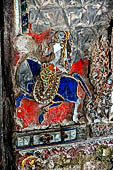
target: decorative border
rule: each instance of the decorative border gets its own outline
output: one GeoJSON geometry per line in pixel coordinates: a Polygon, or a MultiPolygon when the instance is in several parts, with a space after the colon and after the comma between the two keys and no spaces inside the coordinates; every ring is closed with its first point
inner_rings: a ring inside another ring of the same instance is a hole
{"type": "Polygon", "coordinates": [[[27,31],[28,27],[28,15],[27,8],[27,4],[26,0],[14,0],[14,19],[15,31],[15,35],[18,35],[23,33],[27,31]]]}
{"type": "Polygon", "coordinates": [[[92,140],[98,139],[101,137],[109,137],[113,136],[113,124],[109,123],[109,124],[98,123],[96,124],[89,125],[83,126],[84,125],[80,126],[75,125],[69,126],[64,126],[54,129],[56,128],[42,130],[38,130],[23,132],[17,133],[16,131],[13,135],[13,140],[14,150],[23,150],[37,148],[46,147],[56,145],[60,145],[79,142],[80,141],[84,141],[89,139],[92,140]]]}
{"type": "Polygon", "coordinates": [[[45,130],[31,131],[23,133],[14,133],[13,136],[13,140],[14,150],[21,150],[37,148],[53,145],[65,144],[79,141],[84,140],[86,140],[89,135],[89,128],[86,126],[67,126],[69,127],[64,127],[53,129],[45,130]]]}
{"type": "Polygon", "coordinates": [[[14,0],[14,21],[15,31],[15,35],[17,35],[21,34],[22,30],[21,32],[21,16],[20,18],[21,14],[20,7],[21,3],[20,5],[20,0],[14,0]]]}
{"type": "Polygon", "coordinates": [[[26,32],[28,28],[28,15],[27,8],[27,4],[26,0],[21,0],[21,20],[22,24],[21,22],[22,26],[22,33],[26,32]]]}

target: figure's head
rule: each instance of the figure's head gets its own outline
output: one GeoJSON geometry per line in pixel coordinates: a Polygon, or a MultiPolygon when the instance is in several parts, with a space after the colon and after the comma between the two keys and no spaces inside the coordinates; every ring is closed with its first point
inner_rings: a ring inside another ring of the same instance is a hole
{"type": "Polygon", "coordinates": [[[66,33],[63,31],[57,31],[55,34],[55,38],[56,38],[58,42],[60,42],[64,40],[65,40],[66,36],[66,33]]]}
{"type": "Polygon", "coordinates": [[[61,61],[63,60],[64,62],[67,58],[67,57],[69,54],[69,42],[68,45],[68,50],[67,49],[67,44],[70,34],[69,32],[65,31],[54,31],[51,29],[50,29],[46,30],[46,31],[39,34],[37,34],[33,32],[31,32],[31,31],[27,34],[34,38],[36,43],[37,43],[37,48],[36,52],[39,60],[40,60],[41,63],[53,61],[54,60],[55,62],[57,58],[57,63],[59,59],[60,56],[61,61]],[[68,52],[68,54],[66,53],[68,52]]]}

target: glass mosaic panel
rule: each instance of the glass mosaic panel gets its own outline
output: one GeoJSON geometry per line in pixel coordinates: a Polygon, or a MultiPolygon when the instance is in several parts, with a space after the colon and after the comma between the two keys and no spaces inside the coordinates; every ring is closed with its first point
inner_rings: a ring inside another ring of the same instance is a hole
{"type": "MultiPolygon", "coordinates": [[[[113,102],[112,85],[113,81],[112,72],[112,64],[111,35],[109,35],[109,31],[112,12],[109,1],[105,1],[65,0],[61,1],[53,0],[15,0],[14,5],[15,13],[14,22],[15,30],[13,39],[14,63],[12,71],[12,77],[15,96],[15,111],[14,115],[15,119],[15,126],[14,128],[16,132],[13,137],[14,149],[18,152],[20,161],[17,160],[18,169],[41,168],[46,168],[46,166],[50,169],[61,166],[73,165],[71,158],[75,161],[75,155],[82,151],[84,154],[93,152],[97,146],[102,145],[106,142],[111,146],[112,140],[111,136],[113,132],[112,128],[113,112],[112,106],[113,102]],[[47,159],[45,164],[42,159],[47,159]],[[56,158],[59,154],[61,159],[56,158]],[[68,163],[64,163],[66,160],[68,163]],[[44,147],[47,149],[42,149],[44,147]]],[[[109,148],[104,148],[100,148],[104,154],[109,148]]]]}

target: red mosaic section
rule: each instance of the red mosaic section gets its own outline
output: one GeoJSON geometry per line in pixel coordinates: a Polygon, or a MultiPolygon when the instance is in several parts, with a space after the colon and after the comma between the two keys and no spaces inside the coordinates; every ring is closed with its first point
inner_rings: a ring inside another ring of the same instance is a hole
{"type": "Polygon", "coordinates": [[[16,66],[20,58],[20,54],[16,52],[15,51],[14,58],[14,66],[16,66]]]}
{"type": "MultiPolygon", "coordinates": [[[[39,115],[41,112],[41,106],[43,106],[39,104],[33,100],[27,99],[22,99],[21,102],[20,106],[18,107],[16,113],[17,111],[17,118],[21,119],[23,123],[23,128],[25,128],[29,126],[30,125],[35,125],[35,126],[39,125],[39,123],[38,119],[39,115]]],[[[69,121],[72,119],[72,114],[74,103],[63,102],[60,106],[57,106],[50,109],[49,110],[48,112],[44,114],[44,120],[41,125],[48,125],[54,122],[56,123],[60,123],[65,119],[69,121]]]]}
{"type": "Polygon", "coordinates": [[[51,34],[52,30],[51,29],[47,29],[47,30],[39,34],[36,34],[36,33],[32,31],[31,26],[31,24],[29,24],[29,33],[27,33],[28,35],[34,38],[37,43],[41,42],[45,40],[49,40],[51,38],[51,34]]]}
{"type": "Polygon", "coordinates": [[[34,100],[26,99],[22,99],[20,105],[17,109],[16,114],[17,112],[17,118],[21,119],[23,122],[23,128],[24,128],[30,125],[31,124],[36,125],[40,124],[38,122],[38,117],[40,110],[40,105],[36,102],[34,100]]]}
{"type": "Polygon", "coordinates": [[[73,120],[72,119],[73,109],[74,103],[64,102],[61,104],[59,105],[61,106],[54,107],[50,109],[49,110],[44,116],[44,122],[43,120],[42,125],[48,125],[54,122],[59,123],[60,123],[65,119],[69,121],[73,120]]]}
{"type": "Polygon", "coordinates": [[[83,61],[81,58],[80,60],[72,64],[71,68],[69,72],[70,74],[75,73],[77,73],[81,75],[82,76],[86,75],[84,76],[86,76],[88,72],[88,68],[89,62],[87,59],[83,59],[83,61]]]}

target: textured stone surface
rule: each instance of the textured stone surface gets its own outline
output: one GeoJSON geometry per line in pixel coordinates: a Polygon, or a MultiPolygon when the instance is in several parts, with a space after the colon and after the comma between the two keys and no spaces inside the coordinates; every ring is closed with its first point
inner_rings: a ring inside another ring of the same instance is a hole
{"type": "MultiPolygon", "coordinates": [[[[6,0],[4,1],[3,2],[3,7],[4,5],[3,12],[4,16],[3,21],[2,36],[2,41],[1,39],[2,45],[2,56],[1,60],[2,70],[2,106],[3,130],[3,136],[4,150],[4,154],[3,161],[4,159],[4,164],[2,169],[14,169],[14,160],[13,155],[11,149],[11,137],[13,126],[13,111],[14,107],[13,90],[11,78],[12,59],[11,42],[12,33],[13,17],[13,1],[11,0],[6,0]]],[[[1,91],[1,87],[0,89],[1,91]]]]}
{"type": "MultiPolygon", "coordinates": [[[[1,50],[1,40],[0,42],[0,169],[4,167],[2,166],[5,166],[3,156],[4,158],[5,152],[4,154],[4,150],[3,135],[3,109],[2,105],[3,107],[2,96],[2,73],[1,58],[2,55],[1,50]]],[[[0,40],[1,38],[1,30],[0,32],[0,40]]]]}

